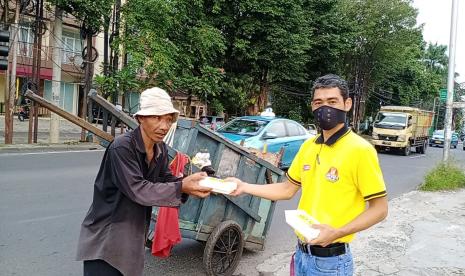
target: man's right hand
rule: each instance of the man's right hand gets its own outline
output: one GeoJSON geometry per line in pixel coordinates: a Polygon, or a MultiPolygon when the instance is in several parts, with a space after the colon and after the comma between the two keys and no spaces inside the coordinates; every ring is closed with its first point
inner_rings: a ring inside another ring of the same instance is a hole
{"type": "Polygon", "coordinates": [[[203,187],[199,185],[199,181],[200,181],[206,177],[208,175],[204,172],[200,172],[188,176],[183,179],[182,182],[182,192],[191,195],[196,196],[202,198],[209,196],[212,189],[211,188],[203,187]]]}

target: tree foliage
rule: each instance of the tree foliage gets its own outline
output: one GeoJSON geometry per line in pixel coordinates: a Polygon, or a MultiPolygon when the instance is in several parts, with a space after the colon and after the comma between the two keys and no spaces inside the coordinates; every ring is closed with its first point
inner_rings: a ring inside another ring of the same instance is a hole
{"type": "Polygon", "coordinates": [[[204,99],[218,95],[221,90],[221,82],[224,76],[220,61],[225,49],[224,39],[220,31],[212,25],[208,19],[203,1],[186,1],[135,0],[127,2],[123,9],[124,20],[126,25],[126,30],[122,38],[116,42],[122,45],[129,57],[128,66],[135,68],[143,72],[144,76],[141,80],[141,89],[154,84],[170,90],[182,90],[190,96],[194,95],[204,99]]]}
{"type": "Polygon", "coordinates": [[[445,84],[447,68],[446,46],[428,43],[422,39],[422,27],[416,24],[416,11],[409,0],[298,0],[294,1],[274,0],[267,1],[251,0],[197,0],[193,1],[131,0],[123,7],[123,20],[126,26],[124,35],[116,43],[122,47],[129,56],[126,77],[132,76],[137,79],[137,88],[141,89],[147,86],[158,85],[171,90],[180,90],[208,101],[214,112],[224,111],[233,115],[254,114],[264,109],[270,99],[277,114],[308,122],[312,117],[309,107],[312,82],[315,78],[327,73],[338,73],[349,81],[352,97],[361,102],[360,116],[373,114],[382,104],[397,104],[429,107],[439,91],[445,84]]]}
{"type": "Polygon", "coordinates": [[[109,17],[112,10],[113,0],[47,0],[52,4],[58,7],[64,11],[76,17],[77,19],[82,21],[85,28],[91,33],[95,33],[99,31],[105,22],[105,17],[109,17]]]}

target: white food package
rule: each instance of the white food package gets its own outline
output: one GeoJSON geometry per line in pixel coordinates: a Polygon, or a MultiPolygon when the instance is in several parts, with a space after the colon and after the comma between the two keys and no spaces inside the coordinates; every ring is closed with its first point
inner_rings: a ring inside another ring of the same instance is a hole
{"type": "Polygon", "coordinates": [[[220,179],[212,177],[207,177],[202,180],[199,183],[200,186],[211,188],[214,189],[211,191],[218,193],[226,194],[230,194],[232,192],[237,189],[237,184],[234,182],[230,182],[220,179]]]}
{"type": "Polygon", "coordinates": [[[319,222],[303,210],[285,210],[285,215],[286,223],[292,227],[296,231],[301,235],[306,238],[307,241],[311,240],[315,238],[319,235],[320,231],[319,229],[312,228],[312,224],[319,224],[319,222]]]}

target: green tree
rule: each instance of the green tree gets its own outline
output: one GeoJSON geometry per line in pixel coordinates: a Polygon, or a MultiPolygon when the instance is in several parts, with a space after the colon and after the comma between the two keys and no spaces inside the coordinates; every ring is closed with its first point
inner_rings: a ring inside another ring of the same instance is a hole
{"type": "MultiPolygon", "coordinates": [[[[219,1],[213,11],[218,12],[212,18],[214,25],[224,33],[226,48],[224,59],[224,65],[228,86],[224,92],[227,99],[231,92],[239,94],[242,99],[247,98],[246,105],[248,114],[255,114],[264,109],[267,103],[271,86],[284,80],[291,79],[304,79],[304,67],[306,59],[305,51],[310,47],[308,21],[304,8],[305,1],[290,1],[278,0],[266,1],[252,0],[244,1],[235,0],[231,1],[219,1]]],[[[225,104],[229,111],[233,111],[229,104],[225,104]]],[[[243,111],[243,106],[238,108],[243,111]]]]}
{"type": "Polygon", "coordinates": [[[111,0],[46,0],[50,3],[60,8],[64,11],[75,16],[79,20],[83,21],[83,27],[91,33],[97,33],[105,23],[105,17],[107,17],[111,14],[113,2],[115,1],[111,0]]]}
{"type": "Polygon", "coordinates": [[[272,87],[273,97],[273,107],[278,115],[290,118],[290,116],[308,124],[313,118],[310,108],[311,90],[312,82],[318,77],[328,73],[335,73],[343,75],[344,57],[345,53],[352,47],[351,40],[353,31],[350,26],[350,20],[347,16],[339,0],[309,0],[304,2],[304,12],[307,19],[307,29],[309,34],[308,47],[303,57],[305,64],[303,68],[305,78],[295,78],[283,80],[276,84],[272,87]],[[300,117],[296,115],[297,109],[300,113],[300,117]]]}
{"type": "Polygon", "coordinates": [[[365,0],[355,1],[343,0],[342,4],[348,18],[353,20],[350,25],[352,30],[352,47],[347,49],[345,56],[345,74],[355,95],[357,118],[361,118],[365,112],[365,107],[363,103],[367,101],[370,92],[377,88],[383,88],[382,85],[392,76],[406,68],[410,67],[410,63],[420,58],[421,52],[420,46],[422,42],[421,29],[415,25],[417,12],[408,0],[391,0],[387,1],[365,0]]]}
{"type": "Polygon", "coordinates": [[[123,46],[129,57],[128,65],[143,71],[145,76],[141,81],[141,88],[153,85],[157,85],[170,90],[180,90],[186,92],[189,96],[189,101],[193,95],[205,99],[216,96],[221,90],[220,82],[223,77],[223,71],[219,63],[225,48],[222,33],[210,23],[205,11],[207,5],[202,1],[190,1],[134,0],[127,2],[123,9],[124,20],[127,26],[127,30],[118,43],[123,46]]]}
{"type": "Polygon", "coordinates": [[[217,112],[223,110],[233,115],[255,114],[263,109],[270,98],[277,114],[307,122],[313,117],[309,108],[311,83],[316,77],[329,73],[337,73],[347,79],[356,103],[368,103],[358,105],[355,114],[361,118],[367,109],[369,115],[376,111],[380,104],[394,104],[426,106],[431,104],[439,89],[444,85],[447,66],[446,48],[441,45],[428,45],[422,39],[421,28],[416,25],[416,11],[409,0],[301,0],[295,1],[273,0],[269,1],[249,0],[189,1],[133,0],[127,2],[123,9],[123,19],[126,25],[125,32],[115,43],[122,46],[128,55],[128,65],[125,73],[101,84],[140,89],[154,84],[170,90],[180,90],[207,100],[211,109],[217,112]]]}

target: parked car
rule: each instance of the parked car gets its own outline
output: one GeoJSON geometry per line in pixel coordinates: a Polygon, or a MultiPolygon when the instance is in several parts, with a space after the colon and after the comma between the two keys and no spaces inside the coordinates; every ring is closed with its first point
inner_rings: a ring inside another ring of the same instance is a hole
{"type": "Polygon", "coordinates": [[[283,146],[284,148],[284,153],[282,157],[280,167],[284,169],[288,168],[298,151],[303,142],[313,136],[300,124],[292,120],[272,117],[252,116],[246,116],[237,118],[229,122],[225,125],[216,131],[231,141],[239,144],[243,141],[243,146],[263,150],[266,144],[267,152],[278,153],[283,146]]]}
{"type": "MultiPolygon", "coordinates": [[[[434,131],[432,136],[429,141],[429,146],[431,147],[435,146],[442,147],[444,146],[444,130],[438,130],[434,131]]],[[[457,148],[459,137],[457,133],[456,132],[452,132],[451,141],[451,148],[457,148]]]]}
{"type": "Polygon", "coordinates": [[[199,119],[201,125],[212,130],[215,130],[221,127],[225,124],[224,118],[223,117],[215,116],[201,116],[199,119]]]}
{"type": "Polygon", "coordinates": [[[316,136],[318,133],[317,126],[314,124],[307,124],[307,127],[306,128],[309,133],[314,136],[316,136]]]}
{"type": "Polygon", "coordinates": [[[462,126],[458,131],[456,128],[456,133],[458,134],[459,138],[460,141],[464,141],[465,139],[465,130],[462,126]]]}

